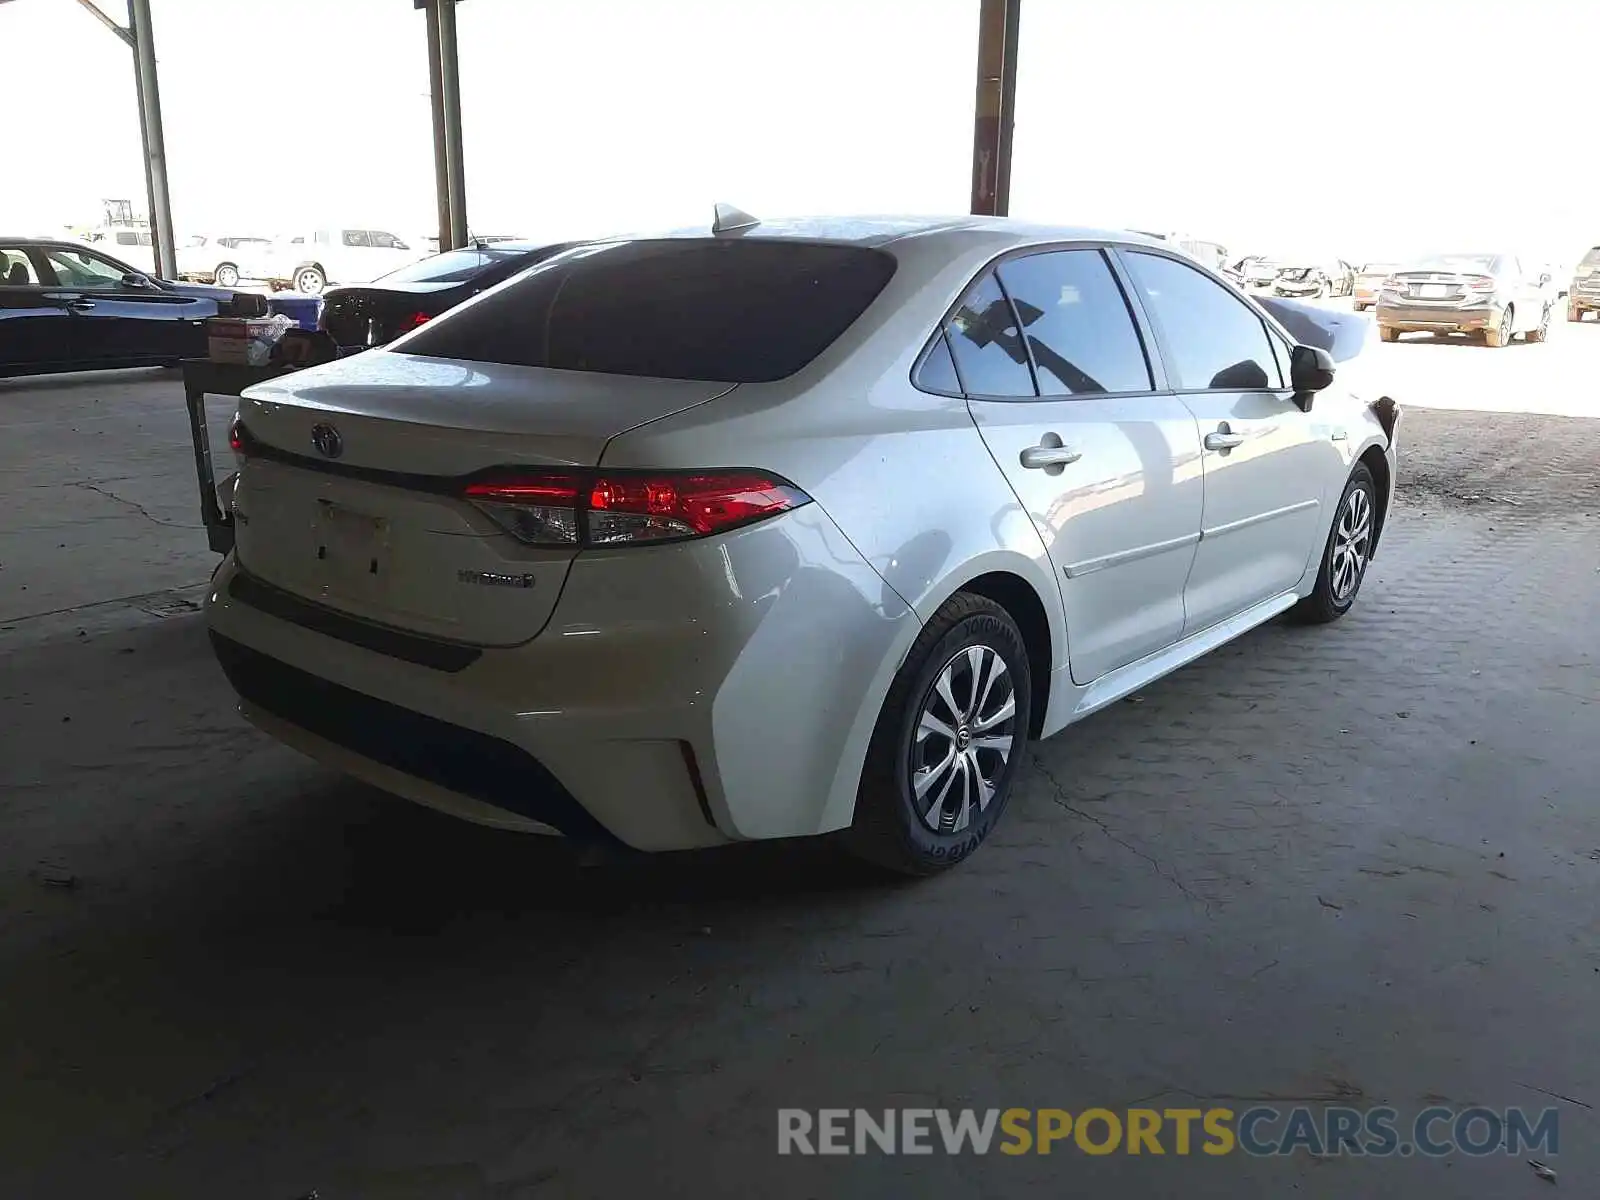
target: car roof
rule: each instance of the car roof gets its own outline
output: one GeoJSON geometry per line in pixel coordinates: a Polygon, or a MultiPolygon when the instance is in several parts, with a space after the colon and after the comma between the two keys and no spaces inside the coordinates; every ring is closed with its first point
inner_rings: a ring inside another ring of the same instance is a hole
{"type": "Polygon", "coordinates": [[[745,229],[716,234],[709,225],[681,228],[663,234],[631,236],[677,238],[716,237],[752,240],[791,239],[850,244],[879,248],[914,239],[943,239],[989,243],[1011,240],[1020,245],[1044,241],[1103,241],[1158,246],[1166,245],[1159,239],[1128,229],[1112,230],[1082,226],[1031,223],[1011,218],[973,215],[948,216],[862,215],[858,216],[790,217],[763,219],[745,229]]]}

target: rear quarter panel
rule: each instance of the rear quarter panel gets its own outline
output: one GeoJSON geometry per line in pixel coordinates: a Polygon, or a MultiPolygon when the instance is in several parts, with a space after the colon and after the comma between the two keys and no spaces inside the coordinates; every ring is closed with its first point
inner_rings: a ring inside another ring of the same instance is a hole
{"type": "Polygon", "coordinates": [[[920,628],[946,600],[974,578],[990,572],[1009,572],[1031,585],[1048,617],[1052,671],[1066,665],[1066,642],[1059,591],[1042,539],[991,457],[963,400],[924,393],[911,386],[910,375],[924,345],[946,310],[985,263],[1014,242],[1000,239],[955,257],[914,247],[904,250],[896,276],[863,317],[815,362],[791,379],[769,384],[741,385],[722,399],[622,434],[607,445],[603,467],[755,467],[779,473],[809,494],[883,581],[885,612],[901,600],[914,611],[882,662],[853,664],[860,701],[821,828],[847,825],[866,746],[892,679],[920,628]]]}

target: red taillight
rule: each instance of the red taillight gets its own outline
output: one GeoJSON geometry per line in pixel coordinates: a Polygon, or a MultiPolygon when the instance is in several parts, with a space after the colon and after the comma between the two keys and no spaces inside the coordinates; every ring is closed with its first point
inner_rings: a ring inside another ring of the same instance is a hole
{"type": "Polygon", "coordinates": [[[397,334],[407,333],[430,320],[430,314],[422,312],[414,312],[401,319],[397,327],[397,334]]]}
{"type": "Polygon", "coordinates": [[[1493,277],[1483,276],[1468,277],[1467,284],[1468,290],[1476,292],[1491,292],[1495,290],[1496,283],[1493,277]]]}
{"type": "Polygon", "coordinates": [[[230,448],[233,453],[241,456],[245,453],[247,434],[239,416],[235,415],[229,429],[228,439],[230,448]]]}
{"type": "Polygon", "coordinates": [[[804,505],[810,497],[786,481],[755,471],[508,473],[468,484],[464,496],[519,540],[536,545],[569,546],[635,545],[702,537],[719,533],[804,505]]]}

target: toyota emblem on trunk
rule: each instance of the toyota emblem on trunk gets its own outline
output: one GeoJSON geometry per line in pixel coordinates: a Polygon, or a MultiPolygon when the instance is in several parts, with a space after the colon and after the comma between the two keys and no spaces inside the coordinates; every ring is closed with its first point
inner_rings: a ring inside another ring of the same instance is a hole
{"type": "Polygon", "coordinates": [[[320,454],[329,459],[336,459],[342,454],[343,448],[342,437],[333,425],[324,423],[314,425],[311,431],[311,440],[314,447],[320,454]]]}

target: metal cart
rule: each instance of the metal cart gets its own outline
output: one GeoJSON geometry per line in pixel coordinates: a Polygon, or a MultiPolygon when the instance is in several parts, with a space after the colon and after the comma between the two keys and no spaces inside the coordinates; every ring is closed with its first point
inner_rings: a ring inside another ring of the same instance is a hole
{"type": "Polygon", "coordinates": [[[285,375],[301,368],[277,365],[253,366],[215,362],[208,359],[189,359],[182,363],[185,397],[195,458],[202,519],[206,530],[209,549],[224,556],[234,547],[234,525],[231,513],[222,510],[213,461],[205,400],[206,395],[238,396],[249,386],[285,375]]]}

